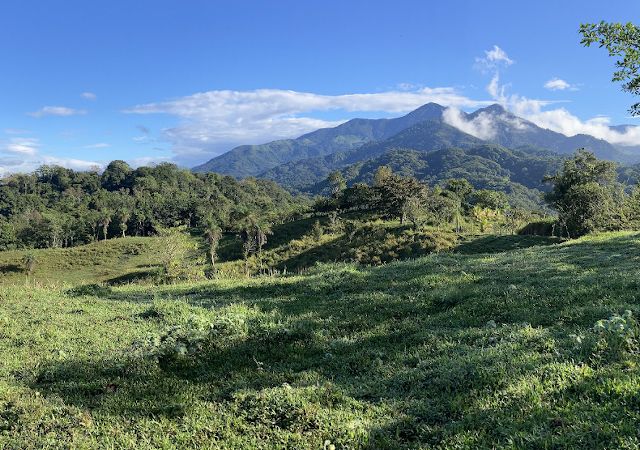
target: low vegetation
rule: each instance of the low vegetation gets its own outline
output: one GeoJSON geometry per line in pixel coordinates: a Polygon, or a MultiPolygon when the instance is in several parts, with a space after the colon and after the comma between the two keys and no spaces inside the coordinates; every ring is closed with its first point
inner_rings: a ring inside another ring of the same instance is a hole
{"type": "MultiPolygon", "coordinates": [[[[462,243],[458,251],[375,267],[338,264],[318,266],[302,276],[265,277],[158,286],[93,286],[77,279],[76,287],[48,289],[1,286],[0,293],[0,447],[10,449],[87,447],[190,448],[394,448],[440,447],[447,448],[635,448],[637,440],[638,335],[636,293],[640,252],[640,236],[632,233],[608,233],[560,243],[541,237],[486,237],[462,243]]],[[[49,261],[39,253],[36,274],[49,261]]],[[[120,239],[113,242],[132,244],[136,241],[120,239]]]]}

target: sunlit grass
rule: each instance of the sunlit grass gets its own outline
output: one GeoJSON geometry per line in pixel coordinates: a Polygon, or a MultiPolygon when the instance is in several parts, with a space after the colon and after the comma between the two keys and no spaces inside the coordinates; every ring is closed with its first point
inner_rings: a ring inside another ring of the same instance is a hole
{"type": "Polygon", "coordinates": [[[52,289],[3,286],[0,290],[0,448],[322,448],[326,441],[340,448],[637,448],[640,395],[639,356],[632,351],[614,355],[605,348],[591,349],[577,343],[575,335],[588,335],[597,321],[628,310],[640,316],[640,236],[630,233],[610,233],[552,245],[532,245],[524,239],[519,249],[514,238],[470,245],[465,252],[438,254],[368,269],[348,264],[319,265],[303,276],[222,280],[166,286],[109,286],[93,291],[61,287],[52,289]],[[195,324],[214,324],[205,346],[191,355],[157,359],[146,342],[176,327],[189,331],[195,324]]]}

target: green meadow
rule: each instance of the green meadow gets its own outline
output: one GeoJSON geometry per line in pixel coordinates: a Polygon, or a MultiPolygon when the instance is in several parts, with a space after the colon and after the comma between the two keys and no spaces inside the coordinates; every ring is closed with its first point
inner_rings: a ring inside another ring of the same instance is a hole
{"type": "Polygon", "coordinates": [[[593,235],[566,242],[542,237],[494,236],[464,239],[454,250],[374,267],[340,263],[318,264],[301,275],[223,279],[155,286],[125,282],[154,267],[153,239],[117,239],[84,247],[38,251],[39,265],[31,280],[10,264],[19,265],[20,252],[0,253],[4,276],[0,290],[0,449],[61,448],[289,448],[294,449],[479,448],[639,448],[638,425],[640,418],[640,372],[634,317],[640,315],[640,234],[620,232],[593,235]]]}

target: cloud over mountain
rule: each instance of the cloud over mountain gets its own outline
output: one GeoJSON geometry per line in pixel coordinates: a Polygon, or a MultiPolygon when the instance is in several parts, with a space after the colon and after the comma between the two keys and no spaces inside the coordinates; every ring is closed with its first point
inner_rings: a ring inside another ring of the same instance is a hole
{"type": "Polygon", "coordinates": [[[356,112],[375,112],[389,115],[408,112],[426,103],[432,102],[460,108],[482,106],[488,102],[472,100],[451,87],[425,88],[410,91],[400,90],[372,93],[361,93],[337,95],[326,95],[288,90],[264,89],[249,91],[212,91],[199,93],[169,101],[137,105],[124,111],[133,114],[166,114],[178,117],[182,121],[179,125],[165,130],[165,137],[171,142],[178,157],[187,158],[197,156],[217,154],[229,149],[233,145],[243,143],[259,143],[271,140],[295,137],[315,129],[335,126],[345,121],[356,112]],[[345,120],[330,120],[313,117],[322,112],[331,112],[335,115],[342,115],[345,120]]]}

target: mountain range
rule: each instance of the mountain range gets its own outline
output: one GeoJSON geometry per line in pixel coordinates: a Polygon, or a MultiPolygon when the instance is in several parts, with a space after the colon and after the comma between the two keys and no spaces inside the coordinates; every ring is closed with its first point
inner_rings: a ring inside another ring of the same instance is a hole
{"type": "Polygon", "coordinates": [[[379,165],[386,164],[401,173],[410,174],[432,183],[450,177],[458,176],[466,178],[477,186],[512,191],[535,190],[523,196],[529,199],[539,196],[539,190],[544,188],[541,182],[543,175],[557,170],[564,155],[570,154],[579,148],[585,148],[595,153],[599,158],[623,162],[637,162],[640,158],[630,151],[589,135],[579,134],[571,137],[546,129],[513,114],[496,104],[468,113],[450,110],[436,103],[429,103],[401,117],[390,119],[353,119],[336,127],[317,130],[295,139],[279,140],[264,144],[239,146],[193,169],[198,172],[217,172],[238,177],[254,176],[271,179],[294,191],[316,193],[323,189],[323,182],[331,171],[341,170],[349,182],[368,180],[379,165]]]}

